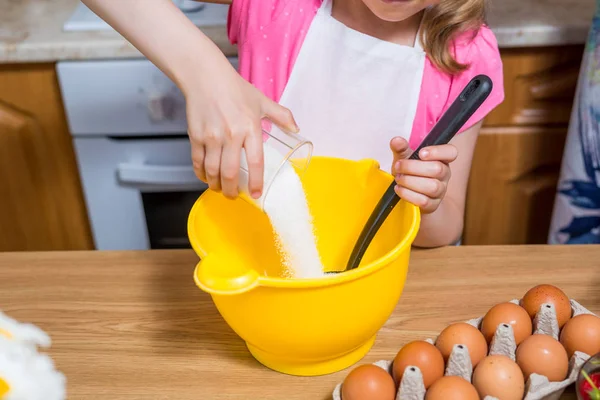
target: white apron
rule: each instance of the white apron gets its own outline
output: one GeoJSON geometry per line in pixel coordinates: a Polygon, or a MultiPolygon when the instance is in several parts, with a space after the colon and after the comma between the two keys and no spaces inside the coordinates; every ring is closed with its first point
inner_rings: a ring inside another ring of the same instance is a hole
{"type": "Polygon", "coordinates": [[[324,0],[309,29],[279,103],[291,110],[300,128],[300,134],[314,143],[314,155],[332,156],[354,160],[370,158],[378,161],[382,170],[390,172],[393,159],[389,144],[394,136],[410,137],[420,93],[425,59],[425,54],[417,39],[414,47],[404,46],[374,38],[349,28],[331,16],[332,0],[324,0]]]}

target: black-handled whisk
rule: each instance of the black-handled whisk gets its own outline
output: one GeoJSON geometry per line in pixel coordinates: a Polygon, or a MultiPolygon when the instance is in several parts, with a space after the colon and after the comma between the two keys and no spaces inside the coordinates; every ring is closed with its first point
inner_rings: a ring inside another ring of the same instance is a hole
{"type": "MultiPolygon", "coordinates": [[[[419,150],[429,146],[447,144],[484,102],[492,91],[493,84],[488,76],[478,75],[470,81],[458,97],[443,115],[420,145],[409,158],[414,159],[419,159],[419,150]]],[[[349,259],[346,270],[350,270],[358,267],[365,253],[373,238],[400,198],[395,192],[396,183],[392,182],[375,208],[362,231],[357,241],[349,259]]]]}

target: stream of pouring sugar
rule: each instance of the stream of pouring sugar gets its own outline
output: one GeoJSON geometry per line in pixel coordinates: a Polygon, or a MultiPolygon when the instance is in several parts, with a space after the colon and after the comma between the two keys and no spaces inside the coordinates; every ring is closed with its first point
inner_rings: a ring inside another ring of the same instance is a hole
{"type": "MultiPolygon", "coordinates": [[[[281,252],[284,256],[284,265],[287,269],[289,277],[296,278],[315,278],[324,276],[323,268],[317,248],[312,221],[305,193],[300,178],[291,164],[287,162],[282,167],[271,184],[264,202],[264,209],[270,220],[278,239],[278,244],[281,248],[281,252]]],[[[265,176],[273,176],[281,164],[281,155],[267,144],[264,146],[265,176]]]]}

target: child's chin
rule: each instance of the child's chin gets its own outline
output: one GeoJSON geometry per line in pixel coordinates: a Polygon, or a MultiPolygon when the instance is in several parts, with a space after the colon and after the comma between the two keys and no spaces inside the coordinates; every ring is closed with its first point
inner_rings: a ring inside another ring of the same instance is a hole
{"type": "Polygon", "coordinates": [[[380,19],[389,22],[397,22],[405,20],[413,16],[426,7],[423,4],[424,2],[420,0],[363,0],[370,10],[380,19]]]}

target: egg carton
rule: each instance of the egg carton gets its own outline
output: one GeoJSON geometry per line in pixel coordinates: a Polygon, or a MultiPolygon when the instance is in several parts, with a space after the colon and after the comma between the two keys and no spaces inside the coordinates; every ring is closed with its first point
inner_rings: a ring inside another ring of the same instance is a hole
{"type": "MultiPolygon", "coordinates": [[[[558,400],[568,386],[576,382],[578,373],[582,366],[591,356],[580,352],[576,352],[570,359],[567,378],[560,382],[550,382],[544,375],[532,374],[526,383],[524,400],[558,400]]],[[[424,386],[422,374],[418,367],[410,367],[405,370],[395,400],[424,400],[426,391],[424,386]]],[[[459,376],[472,383],[473,369],[467,346],[458,344],[454,347],[446,365],[445,376],[459,376]]],[[[507,324],[500,324],[497,329],[490,345],[488,355],[503,355],[515,360],[517,347],[512,327],[507,324]]],[[[544,334],[549,335],[558,340],[560,332],[554,305],[547,303],[542,305],[533,322],[534,334],[544,334]]],[[[573,317],[582,314],[594,314],[574,300],[570,300],[573,317]]],[[[393,361],[381,360],[373,364],[392,374],[392,367],[393,361]]],[[[341,400],[341,383],[335,387],[333,394],[333,400],[341,400]]],[[[482,317],[465,322],[481,330],[482,317]]],[[[500,400],[494,397],[487,396],[482,400],[500,400]]],[[[426,339],[429,343],[434,344],[436,339],[426,339]]],[[[515,304],[519,304],[519,300],[510,300],[515,304]]]]}

